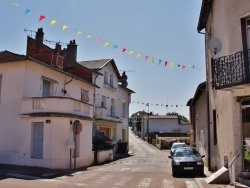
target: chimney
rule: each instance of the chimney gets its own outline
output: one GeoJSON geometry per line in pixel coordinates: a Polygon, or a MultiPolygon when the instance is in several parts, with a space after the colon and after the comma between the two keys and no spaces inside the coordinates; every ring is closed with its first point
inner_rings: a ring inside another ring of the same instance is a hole
{"type": "Polygon", "coordinates": [[[128,85],[127,78],[128,80],[127,74],[126,76],[125,70],[122,74],[121,79],[121,85],[126,88],[128,85]]]}
{"type": "Polygon", "coordinates": [[[43,39],[44,37],[43,28],[38,28],[38,31],[36,33],[36,39],[35,37],[36,44],[40,46],[41,45],[43,45],[43,39]]]}
{"type": "Polygon", "coordinates": [[[67,45],[67,67],[74,67],[76,63],[77,53],[77,46],[75,42],[75,40],[69,42],[71,43],[67,45]]]}

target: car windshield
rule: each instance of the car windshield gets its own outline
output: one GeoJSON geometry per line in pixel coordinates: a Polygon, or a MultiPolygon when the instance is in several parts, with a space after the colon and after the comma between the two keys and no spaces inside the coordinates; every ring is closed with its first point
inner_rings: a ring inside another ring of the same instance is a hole
{"type": "Polygon", "coordinates": [[[184,148],[186,149],[178,149],[175,151],[173,156],[176,157],[180,157],[195,156],[200,156],[200,155],[197,150],[193,148],[187,148],[189,149],[184,148]]]}
{"type": "Polygon", "coordinates": [[[174,148],[186,146],[186,144],[182,143],[178,144],[176,144],[171,147],[174,148]]]}

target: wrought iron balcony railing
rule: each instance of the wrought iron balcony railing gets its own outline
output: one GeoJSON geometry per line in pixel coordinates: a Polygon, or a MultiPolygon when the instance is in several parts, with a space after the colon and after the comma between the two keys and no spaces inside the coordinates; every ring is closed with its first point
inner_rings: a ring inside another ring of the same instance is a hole
{"type": "Polygon", "coordinates": [[[218,89],[223,89],[250,83],[249,66],[250,58],[250,50],[246,51],[241,51],[231,55],[225,56],[215,59],[212,60],[212,68],[213,84],[213,88],[218,89]]]}

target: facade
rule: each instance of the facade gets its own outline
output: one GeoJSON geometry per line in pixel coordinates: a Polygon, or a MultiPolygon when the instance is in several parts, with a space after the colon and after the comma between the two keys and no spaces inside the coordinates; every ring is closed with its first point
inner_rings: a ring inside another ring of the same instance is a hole
{"type": "Polygon", "coordinates": [[[84,67],[76,62],[76,46],[75,41],[71,41],[67,48],[61,51],[61,46],[57,44],[55,50],[43,44],[43,30],[39,28],[35,39],[28,37],[27,42],[27,55],[20,55],[6,51],[0,52],[0,156],[0,163],[9,164],[31,166],[44,167],[54,169],[65,169],[82,167],[91,165],[93,161],[92,146],[92,136],[94,91],[96,87],[92,82],[92,71],[84,67]]]}
{"type": "Polygon", "coordinates": [[[102,60],[86,61],[80,62],[80,64],[94,71],[98,71],[101,75],[96,75],[96,73],[93,73],[93,82],[100,87],[96,89],[95,94],[95,126],[106,136],[113,141],[114,149],[115,153],[118,149],[118,143],[128,143],[128,137],[129,115],[129,106],[131,99],[131,93],[135,93],[127,87],[127,77],[125,71],[121,76],[113,59],[104,59],[102,60]]]}
{"type": "Polygon", "coordinates": [[[199,151],[201,155],[205,155],[204,161],[206,166],[208,165],[207,161],[208,153],[208,135],[207,118],[208,114],[207,109],[207,97],[206,82],[202,82],[204,83],[199,84],[196,90],[194,97],[188,101],[187,106],[189,106],[190,110],[190,139],[190,145],[195,146],[199,151]]]}
{"type": "Polygon", "coordinates": [[[250,166],[247,158],[249,150],[250,128],[250,84],[249,64],[250,32],[250,0],[244,0],[239,1],[231,0],[222,0],[218,1],[210,0],[203,0],[197,29],[199,33],[204,33],[206,44],[206,61],[208,100],[208,109],[209,115],[207,124],[209,135],[210,148],[208,148],[208,165],[211,170],[216,170],[224,166],[229,168],[231,182],[239,181],[242,176],[242,172],[249,172],[250,166]]]}

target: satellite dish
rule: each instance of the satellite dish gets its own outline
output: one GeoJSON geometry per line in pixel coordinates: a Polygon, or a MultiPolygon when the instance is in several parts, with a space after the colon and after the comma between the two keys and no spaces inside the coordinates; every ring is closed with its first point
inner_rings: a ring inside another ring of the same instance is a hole
{"type": "Polygon", "coordinates": [[[222,44],[220,40],[218,38],[214,37],[212,37],[209,41],[208,43],[208,47],[211,53],[215,54],[215,55],[220,52],[222,48],[222,44]]]}

